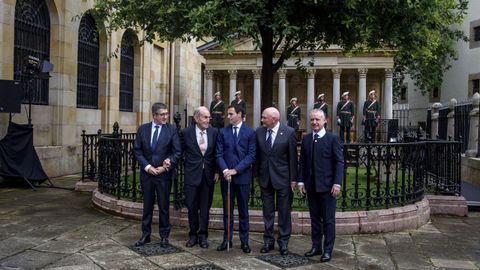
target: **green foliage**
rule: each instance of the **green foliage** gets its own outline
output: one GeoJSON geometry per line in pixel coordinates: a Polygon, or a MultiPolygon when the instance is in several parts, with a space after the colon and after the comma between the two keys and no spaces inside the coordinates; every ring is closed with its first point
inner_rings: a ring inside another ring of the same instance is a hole
{"type": "Polygon", "coordinates": [[[296,55],[299,49],[312,51],[325,49],[332,45],[338,45],[347,53],[369,52],[378,48],[395,49],[395,86],[400,85],[405,73],[409,73],[423,92],[440,85],[443,73],[448,67],[448,60],[457,58],[453,43],[459,40],[466,40],[464,33],[454,28],[454,24],[460,24],[466,13],[467,1],[461,0],[294,0],[195,0],[188,1],[170,0],[98,0],[93,11],[99,19],[105,21],[107,30],[116,30],[122,28],[131,28],[144,31],[143,39],[150,42],[154,39],[192,41],[212,36],[223,45],[230,54],[233,50],[234,40],[242,38],[252,38],[264,57],[264,66],[272,73],[282,66],[285,60],[296,55]]]}

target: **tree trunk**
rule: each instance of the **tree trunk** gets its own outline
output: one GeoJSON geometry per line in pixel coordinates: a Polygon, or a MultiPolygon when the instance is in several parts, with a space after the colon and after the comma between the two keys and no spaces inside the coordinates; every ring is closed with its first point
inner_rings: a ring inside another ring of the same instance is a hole
{"type": "Polygon", "coordinates": [[[262,72],[261,101],[261,105],[262,111],[266,108],[272,106],[274,102],[273,99],[273,85],[274,69],[273,62],[274,52],[272,51],[273,47],[273,31],[270,29],[262,29],[265,31],[261,31],[262,35],[262,45],[261,49],[262,53],[262,72]]]}

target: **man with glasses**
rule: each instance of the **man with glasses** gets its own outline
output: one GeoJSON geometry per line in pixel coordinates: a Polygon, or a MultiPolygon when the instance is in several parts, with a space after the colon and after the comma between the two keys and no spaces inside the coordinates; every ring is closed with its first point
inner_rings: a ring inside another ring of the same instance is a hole
{"type": "Polygon", "coordinates": [[[135,246],[142,246],[151,241],[151,227],[155,197],[156,196],[159,212],[159,224],[160,244],[162,248],[167,248],[169,243],[168,239],[171,227],[169,221],[169,195],[171,188],[173,173],[181,155],[181,145],[179,137],[174,126],[167,123],[169,115],[167,106],[162,103],[154,103],[152,106],[153,121],[140,126],[137,133],[134,145],[134,152],[141,168],[140,179],[142,189],[143,197],[142,237],[135,244],[135,246]]]}

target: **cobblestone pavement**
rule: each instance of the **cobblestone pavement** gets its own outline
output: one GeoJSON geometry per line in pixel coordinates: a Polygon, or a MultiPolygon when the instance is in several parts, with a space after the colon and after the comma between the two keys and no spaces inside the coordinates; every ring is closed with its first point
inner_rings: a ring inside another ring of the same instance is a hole
{"type": "MultiPolygon", "coordinates": [[[[90,203],[90,194],[52,188],[39,188],[36,192],[23,188],[1,187],[0,192],[0,269],[283,269],[480,269],[480,213],[470,213],[469,217],[464,218],[441,216],[434,216],[429,223],[417,230],[394,233],[361,235],[337,236],[332,262],[320,264],[318,256],[308,259],[301,256],[311,245],[309,236],[293,235],[289,243],[290,257],[279,256],[277,248],[265,257],[259,251],[262,245],[262,234],[252,233],[250,239],[252,253],[248,255],[241,252],[238,236],[234,240],[234,248],[228,252],[217,252],[216,247],[222,239],[222,232],[211,230],[209,238],[210,246],[207,250],[199,247],[186,248],[184,244],[188,236],[187,229],[173,226],[170,240],[172,247],[168,249],[161,249],[157,244],[158,238],[154,236],[153,243],[137,251],[131,246],[140,237],[140,223],[111,215],[97,210],[90,203]]],[[[79,177],[67,177],[60,180],[54,180],[55,185],[72,187],[79,177]]]]}

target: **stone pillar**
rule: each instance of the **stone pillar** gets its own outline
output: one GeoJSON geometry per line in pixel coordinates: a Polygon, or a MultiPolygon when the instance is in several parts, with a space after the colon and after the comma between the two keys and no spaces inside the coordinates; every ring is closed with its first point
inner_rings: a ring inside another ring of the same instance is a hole
{"type": "Polygon", "coordinates": [[[450,111],[448,115],[447,116],[448,121],[447,126],[447,141],[450,136],[454,141],[455,133],[454,135],[455,129],[455,107],[457,104],[457,100],[454,98],[452,98],[449,104],[450,111]]]}
{"type": "Polygon", "coordinates": [[[466,153],[466,156],[471,157],[475,157],[478,153],[479,135],[479,129],[480,121],[479,114],[480,110],[479,106],[480,102],[480,95],[479,93],[475,93],[472,99],[472,103],[473,107],[469,115],[470,115],[469,141],[466,153]]]}
{"type": "Polygon", "coordinates": [[[356,123],[356,129],[357,141],[363,134],[362,130],[363,128],[362,124],[363,118],[363,106],[366,99],[366,78],[368,70],[367,68],[360,68],[359,70],[358,68],[359,78],[358,100],[357,102],[356,123]]]}
{"type": "Polygon", "coordinates": [[[432,139],[436,139],[438,134],[438,126],[439,110],[442,106],[442,104],[437,102],[432,105],[431,112],[431,135],[432,139]]]}
{"type": "Polygon", "coordinates": [[[285,69],[280,69],[276,72],[278,72],[279,81],[278,92],[278,100],[277,107],[280,113],[280,121],[285,124],[286,118],[286,105],[287,107],[286,100],[286,76],[287,70],[285,69]]]}
{"type": "Polygon", "coordinates": [[[306,118],[305,116],[306,122],[306,128],[307,132],[311,132],[310,117],[310,113],[313,109],[314,104],[315,100],[315,76],[316,70],[314,69],[308,69],[307,71],[308,75],[307,88],[307,105],[306,118]]]}
{"type": "Polygon", "coordinates": [[[333,87],[332,106],[332,110],[333,111],[329,112],[330,116],[332,125],[332,131],[336,134],[338,134],[339,129],[337,124],[336,115],[337,109],[337,105],[340,100],[340,77],[342,69],[334,68],[333,70],[332,68],[333,80],[333,87]]]}
{"type": "Polygon", "coordinates": [[[385,70],[385,88],[383,104],[384,104],[382,110],[384,113],[384,118],[387,119],[392,119],[393,117],[392,105],[393,99],[393,93],[392,74],[393,70],[389,68],[385,70]]]}
{"type": "Polygon", "coordinates": [[[262,70],[260,69],[254,69],[252,71],[254,79],[253,98],[253,128],[257,128],[261,123],[260,118],[261,120],[261,78],[262,70]]]}
{"type": "Polygon", "coordinates": [[[205,105],[208,109],[212,100],[213,90],[213,77],[214,73],[213,70],[205,70],[206,89],[206,94],[205,92],[206,97],[205,98],[205,102],[204,107],[205,105]]]}
{"type": "MultiPolygon", "coordinates": [[[[237,76],[237,70],[228,70],[230,82],[229,80],[229,96],[227,101],[226,99],[226,104],[230,105],[230,103],[235,97],[235,93],[237,90],[236,82],[237,76]]],[[[241,94],[244,95],[244,93],[241,94]]]]}

